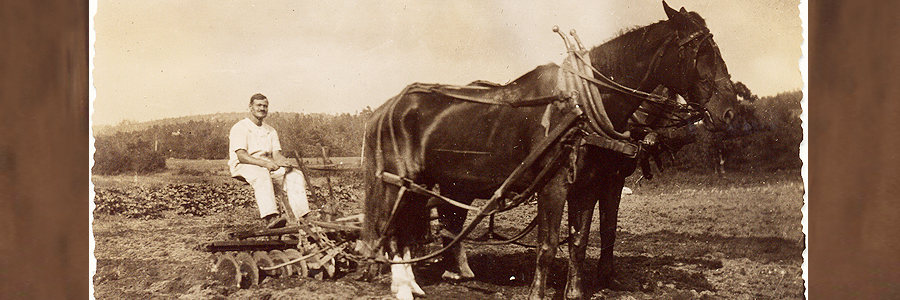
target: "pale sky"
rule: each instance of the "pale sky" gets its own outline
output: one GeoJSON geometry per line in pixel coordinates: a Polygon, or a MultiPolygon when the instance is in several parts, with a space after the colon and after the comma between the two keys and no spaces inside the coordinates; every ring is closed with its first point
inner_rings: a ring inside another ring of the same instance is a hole
{"type": "MultiPolygon", "coordinates": [[[[506,83],[542,64],[563,61],[566,49],[551,28],[556,24],[565,32],[575,28],[586,45],[593,46],[605,42],[624,29],[648,25],[666,18],[661,1],[578,0],[574,1],[282,1],[245,0],[225,1],[168,0],[152,1],[116,1],[100,0],[96,3],[93,81],[96,92],[92,117],[95,125],[111,125],[127,120],[140,122],[188,115],[246,111],[250,96],[261,92],[269,98],[271,111],[310,113],[354,113],[368,106],[375,108],[413,82],[465,84],[478,79],[506,83]]],[[[668,5],[697,12],[706,19],[734,81],[744,82],[756,95],[767,96],[803,88],[798,63],[801,53],[802,32],[798,1],[765,0],[761,1],[667,0],[668,5]]]]}

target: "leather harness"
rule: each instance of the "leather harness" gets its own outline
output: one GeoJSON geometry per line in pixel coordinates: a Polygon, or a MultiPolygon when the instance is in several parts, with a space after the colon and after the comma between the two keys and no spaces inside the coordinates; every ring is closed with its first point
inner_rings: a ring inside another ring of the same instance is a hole
{"type": "MultiPolygon", "coordinates": [[[[603,107],[598,86],[602,86],[647,101],[663,105],[672,105],[674,101],[663,95],[652,94],[625,87],[611,80],[595,69],[584,55],[586,51],[574,31],[571,32],[581,51],[575,50],[575,44],[570,44],[564,34],[558,32],[558,28],[553,29],[562,37],[570,54],[559,70],[557,78],[558,91],[555,95],[551,95],[528,99],[503,99],[478,97],[478,90],[497,88],[499,85],[478,83],[463,87],[433,84],[414,84],[407,87],[398,97],[414,92],[434,93],[461,100],[496,105],[508,105],[513,107],[550,105],[555,102],[567,102],[576,104],[562,118],[561,125],[546,133],[546,137],[507,178],[483,207],[478,208],[451,201],[443,197],[439,198],[459,207],[477,212],[476,217],[448,245],[425,256],[390,263],[413,263],[433,258],[462,241],[484,217],[491,216],[495,213],[516,206],[527,199],[526,195],[538,187],[536,183],[549,173],[549,166],[540,172],[536,181],[523,192],[509,199],[511,185],[517,180],[544,154],[555,144],[567,140],[572,141],[573,136],[577,136],[575,147],[589,145],[614,151],[633,159],[641,153],[642,145],[650,145],[656,141],[655,135],[649,134],[641,141],[635,142],[627,131],[622,133],[615,131],[603,107]],[[599,80],[588,74],[597,74],[599,80]]],[[[411,192],[433,196],[438,195],[406,178],[401,164],[401,174],[391,174],[384,171],[384,159],[381,147],[381,131],[379,130],[375,157],[377,170],[375,174],[382,182],[400,187],[388,220],[375,244],[378,248],[382,247],[388,228],[392,223],[404,193],[411,192]]],[[[696,65],[696,54],[700,46],[711,34],[707,30],[695,33],[679,40],[678,47],[700,38],[700,42],[693,51],[696,65]]],[[[652,73],[658,64],[655,57],[647,74],[652,73]]],[[[675,37],[669,37],[660,48],[666,48],[675,37]]],[[[383,115],[378,119],[379,127],[386,121],[383,115]]],[[[394,131],[390,130],[391,140],[395,140],[394,131]]],[[[384,257],[374,260],[385,262],[384,257]]],[[[569,180],[575,180],[573,172],[569,180]]],[[[665,51],[658,50],[656,56],[665,51]]],[[[392,142],[395,152],[397,144],[392,142]]],[[[577,156],[579,151],[570,152],[577,156]]]]}

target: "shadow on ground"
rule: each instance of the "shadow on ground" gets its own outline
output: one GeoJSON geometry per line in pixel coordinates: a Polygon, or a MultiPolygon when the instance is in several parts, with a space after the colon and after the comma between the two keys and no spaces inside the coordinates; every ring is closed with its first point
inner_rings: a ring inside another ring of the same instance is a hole
{"type": "MultiPolygon", "coordinates": [[[[716,288],[707,278],[708,271],[723,268],[723,259],[736,259],[745,258],[758,263],[801,263],[803,242],[771,237],[730,237],[706,234],[690,234],[661,231],[642,235],[619,232],[616,251],[615,274],[608,282],[594,276],[599,255],[599,237],[593,234],[586,262],[586,282],[588,294],[596,294],[605,289],[628,292],[656,293],[662,288],[701,292],[706,291],[715,292],[716,288]]],[[[504,295],[527,294],[533,275],[535,264],[535,250],[514,246],[478,246],[469,250],[469,263],[476,275],[472,280],[449,284],[470,292],[478,292],[486,299],[497,298],[497,294],[504,295]]],[[[547,287],[553,299],[561,298],[565,287],[568,264],[566,247],[562,246],[551,264],[547,287]]],[[[441,264],[417,267],[417,279],[424,288],[447,290],[439,287],[448,283],[441,278],[442,271],[441,264]]],[[[470,299],[482,299],[468,294],[470,299]]],[[[467,295],[461,291],[459,295],[467,295]]]]}

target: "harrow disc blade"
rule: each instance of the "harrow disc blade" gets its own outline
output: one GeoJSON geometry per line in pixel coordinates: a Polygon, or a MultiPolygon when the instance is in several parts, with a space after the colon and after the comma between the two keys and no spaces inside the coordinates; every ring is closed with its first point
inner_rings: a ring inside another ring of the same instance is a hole
{"type": "MultiPolygon", "coordinates": [[[[302,260],[292,264],[294,274],[298,274],[301,277],[308,277],[308,267],[305,261],[306,260],[302,260]]],[[[295,249],[287,249],[283,251],[287,260],[294,260],[302,257],[301,253],[295,249]]]]}
{"type": "MultiPolygon", "coordinates": [[[[271,250],[269,253],[274,265],[282,264],[288,261],[285,256],[283,251],[277,250],[271,250]]],[[[291,276],[293,269],[289,266],[285,266],[278,269],[277,277],[282,278],[286,278],[291,276]]]]}
{"type": "Polygon", "coordinates": [[[241,278],[242,278],[239,266],[234,257],[228,253],[224,253],[219,256],[214,268],[214,275],[217,280],[227,287],[240,288],[241,278]]]}
{"type": "MultiPolygon", "coordinates": [[[[253,257],[258,267],[268,267],[275,266],[271,258],[266,251],[257,251],[253,253],[253,257]]],[[[276,277],[277,273],[277,270],[267,270],[261,271],[261,275],[264,275],[268,277],[276,277]]]]}
{"type": "Polygon", "coordinates": [[[249,253],[245,252],[240,252],[235,258],[238,264],[240,272],[242,276],[240,283],[240,288],[247,288],[258,285],[260,277],[259,274],[259,270],[254,259],[253,259],[249,253]]]}

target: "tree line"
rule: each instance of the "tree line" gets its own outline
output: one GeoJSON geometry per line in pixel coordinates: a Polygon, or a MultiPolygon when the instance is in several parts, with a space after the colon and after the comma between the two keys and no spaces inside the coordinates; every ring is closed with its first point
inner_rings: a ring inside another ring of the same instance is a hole
{"type": "MultiPolygon", "coordinates": [[[[246,113],[211,116],[203,120],[192,120],[185,122],[173,121],[163,125],[154,125],[143,129],[130,131],[121,131],[95,136],[95,148],[93,172],[99,174],[144,173],[164,169],[166,158],[193,159],[228,159],[228,137],[231,127],[242,118],[246,117],[246,113]]],[[[363,139],[363,132],[366,121],[373,111],[368,107],[362,111],[352,114],[308,114],[273,112],[265,120],[278,131],[281,144],[286,156],[292,156],[294,151],[305,157],[318,157],[324,148],[330,157],[359,156],[363,139]]]]}

